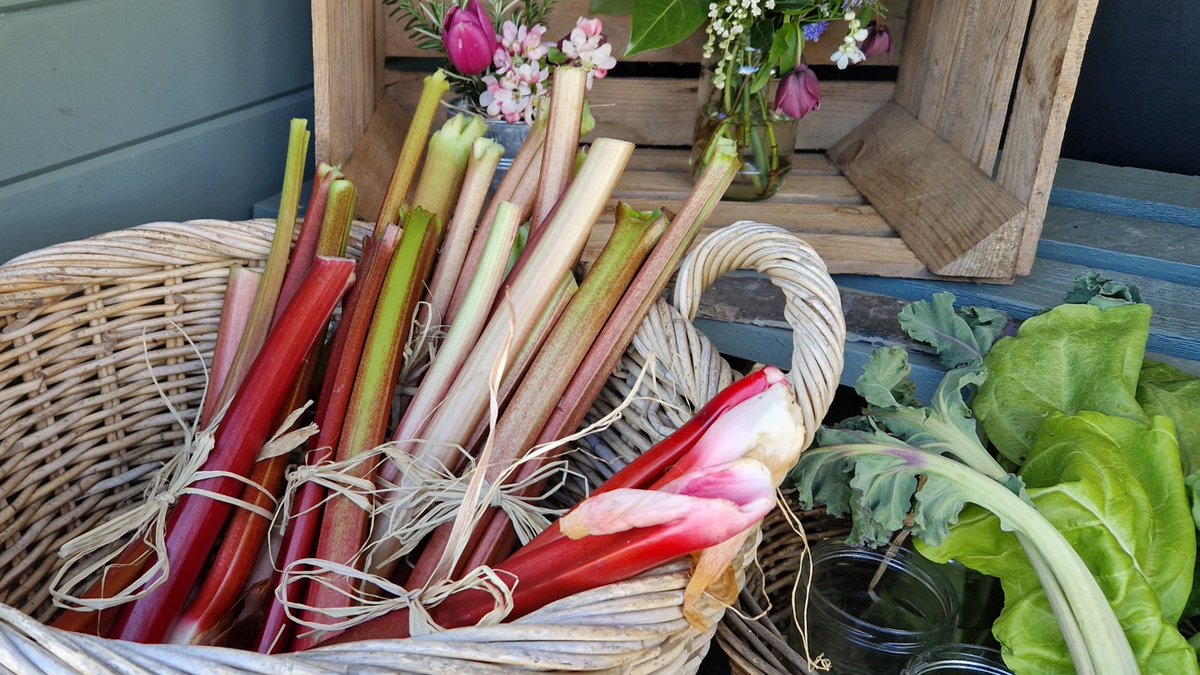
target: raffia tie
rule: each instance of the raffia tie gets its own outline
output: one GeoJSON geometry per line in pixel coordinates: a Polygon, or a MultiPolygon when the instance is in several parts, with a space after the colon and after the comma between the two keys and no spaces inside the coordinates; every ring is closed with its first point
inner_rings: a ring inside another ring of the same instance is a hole
{"type": "MultiPolygon", "coordinates": [[[[143,333],[143,349],[147,370],[160,398],[184,434],[182,447],[154,476],[140,503],[63,544],[58,555],[65,561],[52,579],[49,591],[56,606],[75,611],[99,611],[124,604],[148,595],[165,581],[171,570],[166,544],[166,522],[169,509],[184,495],[197,495],[224,502],[248,510],[269,520],[274,514],[237,498],[197,487],[199,483],[212,479],[229,478],[270,495],[261,486],[245,477],[225,471],[204,471],[203,467],[215,444],[215,432],[226,410],[220,411],[210,426],[198,431],[200,404],[191,425],[184,420],[159,383],[150,363],[146,338],[143,333]],[[111,545],[124,540],[131,545],[139,539],[147,544],[155,559],[128,587],[116,590],[110,597],[85,598],[74,595],[72,591],[99,573],[103,576],[125,548],[111,545]],[[96,553],[107,548],[113,549],[97,559],[93,559],[96,553]]],[[[288,431],[311,402],[290,414],[259,455],[260,459],[284,454],[301,444],[316,431],[313,425],[292,431],[288,431]]],[[[203,365],[203,356],[180,326],[175,325],[191,345],[203,365]]],[[[207,396],[208,371],[204,366],[207,396]]]]}
{"type": "Polygon", "coordinates": [[[275,592],[288,617],[298,624],[316,631],[341,631],[401,609],[408,609],[410,635],[416,636],[444,630],[431,616],[429,608],[435,606],[453,594],[470,589],[482,591],[493,597],[494,606],[482,619],[479,625],[497,624],[513,610],[512,586],[502,578],[503,573],[486,566],[479,567],[456,581],[441,581],[411,591],[391,581],[349,566],[318,558],[306,558],[295,561],[282,571],[281,581],[275,592]],[[349,607],[318,607],[288,599],[287,586],[293,583],[320,584],[353,600],[349,607]],[[310,612],[334,620],[329,622],[319,622],[306,618],[310,612]],[[340,579],[351,579],[349,591],[340,579]]]}

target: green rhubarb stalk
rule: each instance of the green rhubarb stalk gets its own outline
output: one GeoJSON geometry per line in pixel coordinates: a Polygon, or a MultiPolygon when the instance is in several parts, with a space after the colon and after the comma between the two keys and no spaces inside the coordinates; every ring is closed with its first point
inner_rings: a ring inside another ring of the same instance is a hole
{"type": "MultiPolygon", "coordinates": [[[[412,445],[404,442],[421,438],[424,425],[443,401],[463,363],[469,355],[486,323],[491,306],[504,277],[505,261],[517,228],[518,211],[514,205],[504,202],[500,207],[482,259],[459,317],[454,323],[392,437],[393,442],[401,442],[401,449],[410,450],[412,445]]],[[[372,573],[389,579],[397,564],[402,543],[396,537],[379,541],[372,549],[368,564],[372,573]]],[[[399,483],[402,478],[396,463],[386,462],[380,469],[380,477],[386,482],[399,483]]]]}
{"type": "MultiPolygon", "coordinates": [[[[569,384],[572,376],[643,262],[667,228],[668,220],[660,211],[641,213],[622,203],[618,205],[615,228],[599,257],[558,319],[510,398],[492,436],[493,454],[484,478],[490,484],[496,484],[515,462],[528,452],[569,384]]],[[[427,546],[409,578],[410,585],[418,586],[440,558],[440,546],[427,546]]],[[[507,520],[502,513],[492,508],[475,528],[476,538],[488,528],[505,526],[507,520]],[[498,519],[500,523],[489,525],[491,519],[498,519]]],[[[522,469],[539,467],[549,460],[548,456],[523,464],[522,469]]],[[[436,543],[449,536],[450,526],[444,526],[433,536],[436,543]]],[[[474,557],[491,557],[491,551],[477,551],[474,557]]],[[[472,569],[471,563],[464,559],[462,569],[472,569]]]]}
{"type": "MultiPolygon", "coordinates": [[[[442,227],[436,216],[418,207],[409,214],[401,241],[389,267],[386,281],[367,336],[338,445],[336,462],[350,461],[381,444],[385,439],[391,401],[400,367],[403,348],[409,336],[413,317],[441,238],[442,227]]],[[[366,537],[370,514],[342,495],[336,495],[325,504],[322,517],[322,529],[315,557],[355,566],[366,537]]],[[[330,584],[311,584],[306,603],[314,607],[335,609],[350,606],[350,579],[330,579],[330,584]]],[[[364,462],[347,471],[356,477],[373,480],[373,467],[364,462]]],[[[298,648],[310,647],[318,636],[298,637],[298,648]]],[[[310,620],[319,621],[315,614],[310,620]]]]}
{"type": "Polygon", "coordinates": [[[424,78],[422,93],[407,132],[379,213],[376,220],[374,236],[380,238],[386,225],[397,224],[401,207],[407,196],[420,159],[424,152],[435,114],[442,98],[449,90],[449,84],[445,72],[440,69],[433,74],[424,78]]]}
{"type": "MultiPolygon", "coordinates": [[[[420,434],[421,440],[412,451],[419,468],[413,475],[424,473],[419,469],[457,469],[462,455],[456,448],[465,446],[487,409],[493,372],[501,361],[510,364],[530,335],[582,250],[592,226],[603,210],[633,150],[633,144],[611,139],[599,139],[593,145],[587,162],[567,192],[539,241],[527,254],[528,262],[512,281],[502,306],[493,312],[478,342],[461,368],[450,389],[454,393],[435,412],[420,434]]],[[[409,515],[402,509],[390,509],[391,523],[403,523],[409,515]]],[[[401,487],[412,487],[410,474],[405,474],[401,487]]],[[[382,532],[390,532],[394,526],[387,526],[382,532]]],[[[502,369],[501,380],[508,370],[502,369]]]]}
{"type": "Polygon", "coordinates": [[[723,139],[717,152],[698,178],[691,193],[650,255],[594,342],[539,436],[536,444],[548,443],[576,430],[652,305],[661,295],[683,256],[734,177],[739,164],[734,143],[723,139]]]}
{"type": "Polygon", "coordinates": [[[447,322],[447,310],[457,282],[494,174],[503,152],[503,147],[491,139],[481,138],[474,142],[459,198],[447,231],[430,286],[429,295],[433,320],[438,323],[447,322]]]}
{"type": "MultiPolygon", "coordinates": [[[[481,261],[472,280],[470,291],[458,320],[453,323],[443,343],[393,435],[394,442],[417,438],[423,424],[442,400],[483,329],[491,307],[504,275],[504,264],[516,232],[519,213],[514,205],[504,202],[500,207],[481,261]]],[[[399,477],[394,464],[389,463],[382,472],[382,477],[394,481],[399,477]]]]}
{"type": "Polygon", "coordinates": [[[533,229],[538,229],[556,204],[571,179],[579,146],[580,129],[586,94],[587,75],[581,68],[561,67],[555,69],[553,83],[548,126],[541,167],[539,184],[531,221],[533,229]]]}
{"type": "Polygon", "coordinates": [[[293,119],[291,123],[284,181],[274,236],[249,323],[223,388],[218,408],[233,397],[241,383],[249,366],[253,361],[265,340],[272,324],[287,264],[298,212],[303,174],[311,135],[307,128],[307,120],[293,119]]]}
{"type": "Polygon", "coordinates": [[[478,266],[488,234],[500,203],[506,201],[518,206],[521,214],[519,219],[523,221],[531,215],[540,171],[541,155],[546,135],[546,125],[542,117],[535,122],[525,142],[499,186],[478,226],[465,259],[446,313],[445,323],[452,323],[466,296],[474,270],[478,266]]]}
{"type": "Polygon", "coordinates": [[[472,115],[456,115],[449,120],[430,138],[425,163],[411,203],[416,207],[424,209],[444,220],[449,220],[454,206],[458,199],[474,143],[486,133],[487,127],[482,118],[472,115]]]}

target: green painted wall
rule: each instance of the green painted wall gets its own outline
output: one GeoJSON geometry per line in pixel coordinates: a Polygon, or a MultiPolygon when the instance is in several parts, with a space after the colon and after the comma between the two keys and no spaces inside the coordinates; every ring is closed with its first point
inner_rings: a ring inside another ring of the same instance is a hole
{"type": "Polygon", "coordinates": [[[279,190],[290,117],[312,117],[311,19],[307,0],[0,0],[0,133],[0,261],[48,244],[151,221],[206,217],[246,218],[256,200],[279,190]]]}

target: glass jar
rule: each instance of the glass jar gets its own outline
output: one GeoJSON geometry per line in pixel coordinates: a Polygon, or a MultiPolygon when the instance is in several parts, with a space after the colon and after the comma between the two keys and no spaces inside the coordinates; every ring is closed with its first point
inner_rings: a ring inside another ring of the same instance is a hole
{"type": "MultiPolygon", "coordinates": [[[[807,607],[808,653],[815,657],[822,655],[832,663],[831,672],[878,675],[899,674],[913,657],[932,646],[949,642],[953,636],[958,610],[958,603],[954,588],[938,568],[911,551],[901,548],[889,557],[886,551],[851,546],[826,540],[813,547],[811,565],[805,567],[793,600],[797,615],[803,617],[807,607]]],[[[794,625],[790,643],[800,653],[806,653],[794,625]]]]}
{"type": "Polygon", "coordinates": [[[774,112],[774,73],[762,73],[764,55],[758,50],[746,49],[740,62],[727,65],[721,73],[711,67],[705,69],[699,91],[699,103],[694,129],[691,163],[693,177],[697,177],[708,161],[714,148],[713,141],[720,133],[734,142],[742,164],[723,198],[727,200],[750,201],[765,199],[775,194],[791,169],[796,137],[797,120],[774,112]]]}
{"type": "Polygon", "coordinates": [[[1005,667],[999,651],[993,648],[978,645],[958,643],[949,643],[930,648],[914,658],[903,672],[903,675],[1012,675],[1010,670],[1005,667]]]}

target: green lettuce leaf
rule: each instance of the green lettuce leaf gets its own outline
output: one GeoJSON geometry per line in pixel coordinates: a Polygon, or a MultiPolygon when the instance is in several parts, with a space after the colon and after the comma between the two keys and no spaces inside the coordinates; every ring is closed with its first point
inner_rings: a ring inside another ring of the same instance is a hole
{"type": "Polygon", "coordinates": [[[1165,364],[1147,360],[1142,367],[1136,391],[1136,399],[1148,415],[1163,415],[1174,419],[1185,474],[1193,474],[1200,470],[1200,379],[1165,364]]]}
{"type": "MultiPolygon", "coordinates": [[[[1122,417],[1086,412],[1076,416],[1053,414],[1046,420],[1020,475],[1036,508],[1061,531],[1089,567],[1120,620],[1144,673],[1198,673],[1196,654],[1175,627],[1189,594],[1196,557],[1193,533],[1171,421],[1158,416],[1148,425],[1122,417]]],[[[1005,607],[993,631],[1004,646],[1005,663],[1017,673],[1074,673],[1054,615],[1031,566],[1014,536],[1002,531],[998,519],[981,509],[969,505],[940,546],[921,541],[920,551],[936,561],[956,560],[982,573],[1001,578],[1005,593],[1005,607]]]]}
{"type": "Polygon", "coordinates": [[[971,404],[990,441],[1003,456],[1018,465],[1023,463],[1044,420],[1055,411],[1071,415],[1090,410],[1145,422],[1149,420],[1134,396],[1149,333],[1150,306],[1138,304],[1101,309],[1091,305],[1062,305],[1023,323],[1016,337],[1000,339],[983,360],[988,376],[971,404]]]}

